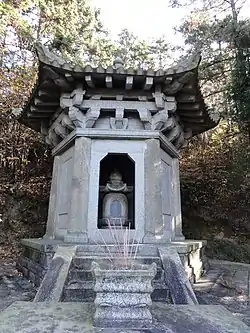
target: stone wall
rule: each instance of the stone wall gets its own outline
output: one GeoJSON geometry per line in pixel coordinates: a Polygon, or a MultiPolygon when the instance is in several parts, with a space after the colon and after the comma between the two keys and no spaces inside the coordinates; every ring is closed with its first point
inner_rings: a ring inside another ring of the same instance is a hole
{"type": "Polygon", "coordinates": [[[42,245],[38,244],[31,239],[29,240],[22,240],[21,242],[23,249],[23,253],[19,258],[17,262],[17,269],[29,280],[37,286],[39,286],[55,253],[55,247],[50,245],[51,246],[42,245]]]}
{"type": "MultiPolygon", "coordinates": [[[[77,253],[69,272],[67,282],[64,288],[64,301],[92,301],[94,298],[92,287],[92,275],[90,269],[92,259],[91,256],[102,259],[103,253],[93,245],[86,245],[78,246],[77,253]]],[[[37,286],[39,286],[56,251],[57,245],[61,244],[52,240],[36,239],[22,240],[23,252],[17,263],[17,269],[29,280],[37,286]]],[[[207,261],[204,255],[204,247],[207,243],[203,241],[190,241],[186,240],[179,242],[173,242],[166,245],[166,250],[168,246],[175,247],[179,254],[183,265],[191,283],[195,282],[207,269],[207,261]]],[[[158,262],[158,273],[155,279],[154,284],[155,289],[152,295],[153,300],[165,302],[169,299],[169,293],[167,283],[164,279],[164,271],[156,245],[142,244],[142,248],[138,253],[139,258],[146,264],[154,262],[158,262]]]]}

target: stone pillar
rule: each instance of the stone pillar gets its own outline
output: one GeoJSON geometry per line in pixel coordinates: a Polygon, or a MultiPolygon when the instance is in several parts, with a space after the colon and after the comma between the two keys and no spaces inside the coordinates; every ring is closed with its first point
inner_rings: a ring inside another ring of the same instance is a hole
{"type": "Polygon", "coordinates": [[[69,221],[69,225],[67,233],[64,238],[64,242],[71,242],[88,243],[87,228],[88,210],[89,194],[90,163],[91,149],[91,139],[83,137],[78,137],[75,141],[73,164],[72,187],[70,209],[69,221]]]}
{"type": "Polygon", "coordinates": [[[175,227],[174,234],[173,236],[175,241],[183,240],[186,238],[183,236],[182,229],[182,223],[181,204],[180,187],[179,166],[179,161],[176,157],[175,159],[173,159],[172,167],[173,187],[173,211],[174,223],[175,227]]]}
{"type": "Polygon", "coordinates": [[[53,168],[52,179],[50,193],[49,206],[47,222],[46,231],[45,235],[42,237],[45,239],[54,239],[55,235],[56,221],[56,216],[57,196],[57,186],[60,160],[60,156],[56,156],[54,157],[53,168]]]}
{"type": "Polygon", "coordinates": [[[161,182],[161,161],[160,144],[159,140],[155,139],[149,139],[145,141],[146,147],[144,158],[144,162],[145,196],[145,236],[143,240],[144,243],[156,243],[160,242],[163,237],[164,231],[162,212],[161,182]]]}

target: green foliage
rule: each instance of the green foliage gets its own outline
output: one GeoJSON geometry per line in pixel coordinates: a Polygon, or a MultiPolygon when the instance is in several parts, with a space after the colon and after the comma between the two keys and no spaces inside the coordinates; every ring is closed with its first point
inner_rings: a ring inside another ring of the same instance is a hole
{"type": "MultiPolygon", "coordinates": [[[[250,122],[250,21],[247,26],[249,30],[249,36],[246,36],[246,31],[242,34],[239,33],[235,42],[239,45],[236,51],[236,55],[233,64],[231,75],[231,81],[229,85],[229,97],[231,101],[231,114],[234,119],[240,123],[243,122],[250,122]]],[[[249,134],[250,136],[250,129],[249,134]]]]}
{"type": "Polygon", "coordinates": [[[115,52],[117,56],[121,57],[126,67],[134,67],[143,68],[152,66],[153,60],[150,54],[149,48],[147,43],[143,40],[139,40],[134,34],[130,32],[126,29],[125,29],[120,32],[118,41],[117,42],[116,50],[115,52]]]}
{"type": "MultiPolygon", "coordinates": [[[[209,144],[194,138],[187,149],[183,153],[181,161],[181,181],[183,210],[184,216],[188,217],[189,221],[197,217],[200,219],[199,227],[201,232],[204,224],[208,227],[210,219],[213,222],[205,233],[208,239],[221,231],[223,231],[227,237],[241,237],[246,238],[250,230],[249,222],[250,210],[249,204],[250,200],[250,151],[248,146],[247,137],[239,131],[238,126],[224,121],[215,129],[209,133],[209,144]],[[221,230],[219,228],[221,222],[221,230]]],[[[187,229],[191,226],[187,225],[187,229]]],[[[194,225],[192,230],[195,230],[194,225]]]]}
{"type": "MultiPolygon", "coordinates": [[[[240,9],[240,3],[232,0],[229,4],[227,0],[223,0],[218,8],[214,0],[203,2],[199,9],[195,9],[179,28],[178,30],[183,34],[187,48],[187,52],[201,51],[203,56],[200,77],[202,89],[208,105],[213,108],[218,110],[224,118],[232,117],[240,123],[250,120],[249,67],[250,29],[250,21],[246,19],[242,20],[237,19],[240,9]]],[[[178,5],[183,4],[182,0],[178,5]]]]}
{"type": "Polygon", "coordinates": [[[165,37],[158,38],[148,42],[144,40],[140,40],[137,36],[125,29],[120,32],[119,37],[116,43],[116,47],[114,51],[114,55],[121,57],[124,63],[125,67],[142,68],[162,68],[166,67],[170,59],[170,45],[165,37]]]}

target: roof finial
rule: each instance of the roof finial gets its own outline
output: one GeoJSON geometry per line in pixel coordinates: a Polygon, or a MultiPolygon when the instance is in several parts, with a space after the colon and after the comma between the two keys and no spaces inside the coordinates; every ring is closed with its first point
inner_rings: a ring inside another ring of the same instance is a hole
{"type": "Polygon", "coordinates": [[[124,64],[122,59],[118,56],[117,56],[114,61],[113,64],[114,68],[117,69],[121,67],[123,67],[124,64]]]}

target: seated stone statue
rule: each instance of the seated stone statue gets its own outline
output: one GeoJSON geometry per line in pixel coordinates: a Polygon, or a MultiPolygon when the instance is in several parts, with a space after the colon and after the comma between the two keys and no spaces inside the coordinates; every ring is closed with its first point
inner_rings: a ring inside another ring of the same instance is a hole
{"type": "Polygon", "coordinates": [[[127,184],[122,181],[122,175],[117,171],[115,171],[110,174],[109,180],[105,186],[102,191],[105,192],[109,192],[105,196],[103,200],[102,213],[103,213],[102,220],[102,226],[105,227],[111,226],[118,227],[123,227],[127,225],[128,217],[128,201],[126,195],[123,193],[128,192],[127,184]]]}

